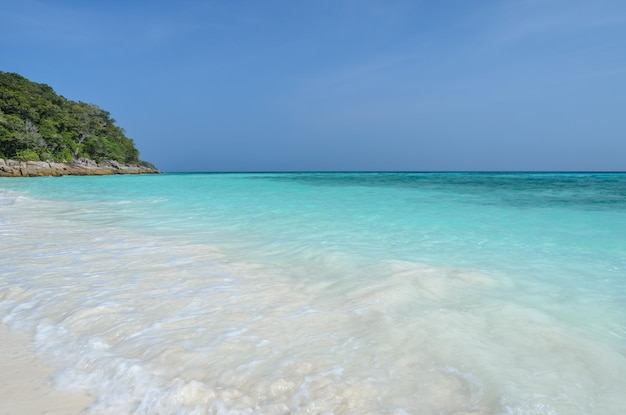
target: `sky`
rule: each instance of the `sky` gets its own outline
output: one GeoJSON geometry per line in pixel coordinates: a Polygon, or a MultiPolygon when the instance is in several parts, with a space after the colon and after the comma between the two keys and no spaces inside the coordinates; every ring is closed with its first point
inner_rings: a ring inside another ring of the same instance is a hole
{"type": "Polygon", "coordinates": [[[626,171],[626,0],[221,0],[105,0],[0,0],[0,71],[19,73],[33,81],[47,84],[66,98],[95,104],[108,111],[138,147],[141,156],[164,171],[406,171],[525,170],[626,171]]]}

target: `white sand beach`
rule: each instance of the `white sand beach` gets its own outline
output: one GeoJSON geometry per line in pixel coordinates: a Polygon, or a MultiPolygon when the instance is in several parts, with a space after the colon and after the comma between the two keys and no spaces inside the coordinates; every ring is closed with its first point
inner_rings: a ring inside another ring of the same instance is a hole
{"type": "Polygon", "coordinates": [[[60,392],[55,390],[51,378],[53,371],[34,351],[27,334],[10,330],[6,325],[0,324],[0,415],[34,415],[38,414],[57,415],[63,415],[80,414],[93,401],[90,396],[77,393],[60,392]]]}

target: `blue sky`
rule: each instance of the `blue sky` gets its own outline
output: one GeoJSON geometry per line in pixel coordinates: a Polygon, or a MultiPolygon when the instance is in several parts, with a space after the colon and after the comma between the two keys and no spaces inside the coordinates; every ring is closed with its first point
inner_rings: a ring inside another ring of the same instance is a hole
{"type": "Polygon", "coordinates": [[[67,1],[0,0],[0,68],[52,86],[56,92],[70,99],[94,103],[110,112],[139,148],[142,157],[166,171],[360,170],[626,170],[626,1],[620,0],[424,0],[420,0],[164,1],[67,1]]]}

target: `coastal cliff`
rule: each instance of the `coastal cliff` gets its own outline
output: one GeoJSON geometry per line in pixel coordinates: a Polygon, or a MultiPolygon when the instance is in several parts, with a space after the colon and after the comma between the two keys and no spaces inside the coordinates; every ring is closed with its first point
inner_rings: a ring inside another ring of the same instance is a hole
{"type": "Polygon", "coordinates": [[[49,176],[59,176],[74,175],[87,176],[125,174],[157,174],[161,172],[156,169],[138,164],[123,164],[113,160],[102,163],[98,163],[92,160],[86,159],[80,159],[74,160],[70,163],[62,163],[50,161],[29,161],[5,160],[0,158],[0,177],[26,177],[49,176]]]}

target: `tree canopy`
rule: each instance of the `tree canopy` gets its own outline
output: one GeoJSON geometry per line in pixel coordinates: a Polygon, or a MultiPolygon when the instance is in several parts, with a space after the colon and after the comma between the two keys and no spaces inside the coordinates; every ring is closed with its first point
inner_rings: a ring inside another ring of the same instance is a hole
{"type": "Polygon", "coordinates": [[[30,81],[19,74],[0,71],[0,158],[6,158],[22,160],[47,160],[59,162],[69,162],[74,159],[85,158],[101,161],[114,160],[122,163],[133,164],[139,163],[139,153],[132,140],[126,136],[123,129],[116,125],[109,113],[96,105],[69,100],[55,93],[51,86],[30,81]]]}

